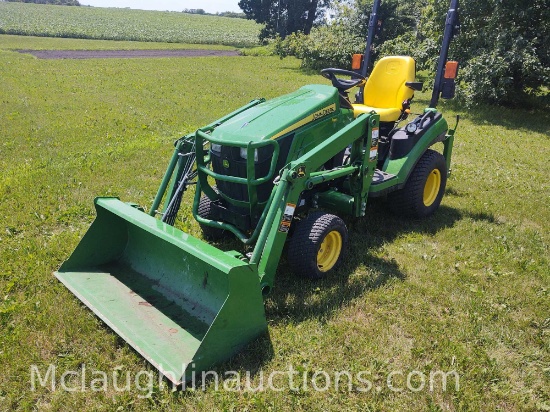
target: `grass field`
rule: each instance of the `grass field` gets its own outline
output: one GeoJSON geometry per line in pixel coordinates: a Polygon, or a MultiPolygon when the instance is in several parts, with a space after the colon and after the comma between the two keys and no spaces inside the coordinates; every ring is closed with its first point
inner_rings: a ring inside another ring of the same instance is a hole
{"type": "Polygon", "coordinates": [[[249,47],[257,44],[260,26],[253,21],[244,19],[182,13],[109,8],[75,7],[22,3],[0,2],[0,34],[92,39],[133,41],[231,45],[239,47],[249,47]]]}
{"type": "MultiPolygon", "coordinates": [[[[546,411],[550,409],[550,354],[549,197],[550,119],[546,113],[487,107],[469,111],[450,103],[440,105],[448,119],[462,115],[454,149],[453,170],[441,208],[430,220],[410,221],[391,215],[382,200],[369,204],[366,219],[347,219],[351,242],[348,260],[334,277],[315,283],[292,276],[284,259],[279,268],[274,291],[265,303],[270,332],[216,370],[222,375],[224,371],[252,372],[252,386],[275,371],[297,370],[297,376],[312,379],[322,371],[333,377],[337,371],[349,371],[354,384],[320,391],[285,386],[281,376],[275,382],[283,391],[231,391],[210,383],[203,389],[174,392],[155,383],[151,397],[139,390],[115,391],[112,376],[135,376],[140,370],[155,371],[100,321],[51,275],[70,254],[94,218],[93,197],[108,194],[149,207],[171,154],[173,140],[256,98],[271,98],[309,83],[327,82],[321,76],[300,72],[298,60],[272,57],[251,57],[172,59],[40,60],[8,50],[21,41],[25,48],[41,48],[46,40],[0,35],[0,122],[2,133],[0,155],[0,410],[220,410],[493,411],[546,411]],[[103,370],[111,377],[106,391],[91,391],[93,375],[82,374],[87,390],[80,391],[80,376],[69,376],[68,382],[77,392],[31,386],[31,365],[36,365],[43,377],[50,363],[56,366],[58,381],[64,371],[103,370]],[[433,371],[457,372],[459,389],[451,379],[445,391],[439,379],[431,391],[427,379],[433,371]]],[[[179,224],[200,237],[198,226],[185,214],[179,224]]],[[[69,48],[67,39],[47,39],[47,48],[69,48]]],[[[107,43],[78,40],[79,48],[105,48],[107,43]]],[[[427,104],[429,94],[417,95],[416,110],[427,104]]]]}

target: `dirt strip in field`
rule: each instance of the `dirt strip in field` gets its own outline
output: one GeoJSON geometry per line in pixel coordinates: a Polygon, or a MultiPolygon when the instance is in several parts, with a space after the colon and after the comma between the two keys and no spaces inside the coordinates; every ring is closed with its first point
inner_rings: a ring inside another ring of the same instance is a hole
{"type": "Polygon", "coordinates": [[[18,52],[30,54],[40,59],[79,59],[102,58],[145,58],[178,57],[194,57],[217,56],[227,57],[238,56],[239,52],[235,50],[214,50],[192,49],[167,49],[165,50],[17,50],[18,52]]]}

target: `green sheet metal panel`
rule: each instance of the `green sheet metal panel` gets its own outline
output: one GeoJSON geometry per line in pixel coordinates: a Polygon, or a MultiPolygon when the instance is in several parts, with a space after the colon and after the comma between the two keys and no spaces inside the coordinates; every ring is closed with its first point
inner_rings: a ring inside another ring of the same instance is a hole
{"type": "Polygon", "coordinates": [[[97,218],[71,256],[54,275],[109,326],[174,383],[189,380],[193,371],[200,372],[232,355],[267,328],[261,292],[256,268],[212,246],[150,216],[114,198],[98,198],[96,202],[97,218]]]}

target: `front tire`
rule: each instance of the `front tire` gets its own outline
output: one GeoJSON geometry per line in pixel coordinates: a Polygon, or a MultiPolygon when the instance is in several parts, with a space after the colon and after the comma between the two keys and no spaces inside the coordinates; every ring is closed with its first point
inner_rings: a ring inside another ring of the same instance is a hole
{"type": "MultiPolygon", "coordinates": [[[[215,241],[223,239],[228,233],[224,230],[213,227],[203,224],[199,223],[204,238],[208,240],[215,241]]],[[[206,196],[202,196],[200,199],[197,211],[197,214],[201,217],[207,219],[212,220],[214,219],[213,212],[213,208],[212,201],[206,196]]]]}
{"type": "Polygon", "coordinates": [[[325,277],[341,264],[347,246],[348,238],[348,233],[344,222],[337,216],[322,212],[313,212],[305,219],[297,223],[292,237],[288,246],[288,261],[294,272],[299,275],[304,277],[316,279],[325,277]]]}
{"type": "Polygon", "coordinates": [[[388,195],[388,200],[390,203],[390,207],[395,214],[411,217],[422,218],[429,216],[435,212],[440,204],[445,190],[447,178],[447,168],[444,156],[438,152],[428,149],[422,156],[409,177],[405,187],[388,195]]]}

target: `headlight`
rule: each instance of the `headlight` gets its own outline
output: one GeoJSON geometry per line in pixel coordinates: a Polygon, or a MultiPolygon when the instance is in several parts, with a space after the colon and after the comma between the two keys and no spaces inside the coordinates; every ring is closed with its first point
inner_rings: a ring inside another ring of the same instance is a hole
{"type": "MultiPolygon", "coordinates": [[[[247,159],[247,148],[240,148],[240,155],[243,159],[247,159]]],[[[258,162],[258,149],[255,149],[254,152],[254,161],[257,162],[258,162]]]]}
{"type": "Polygon", "coordinates": [[[221,151],[221,145],[219,144],[211,143],[210,147],[213,152],[220,153],[221,151]]]}

